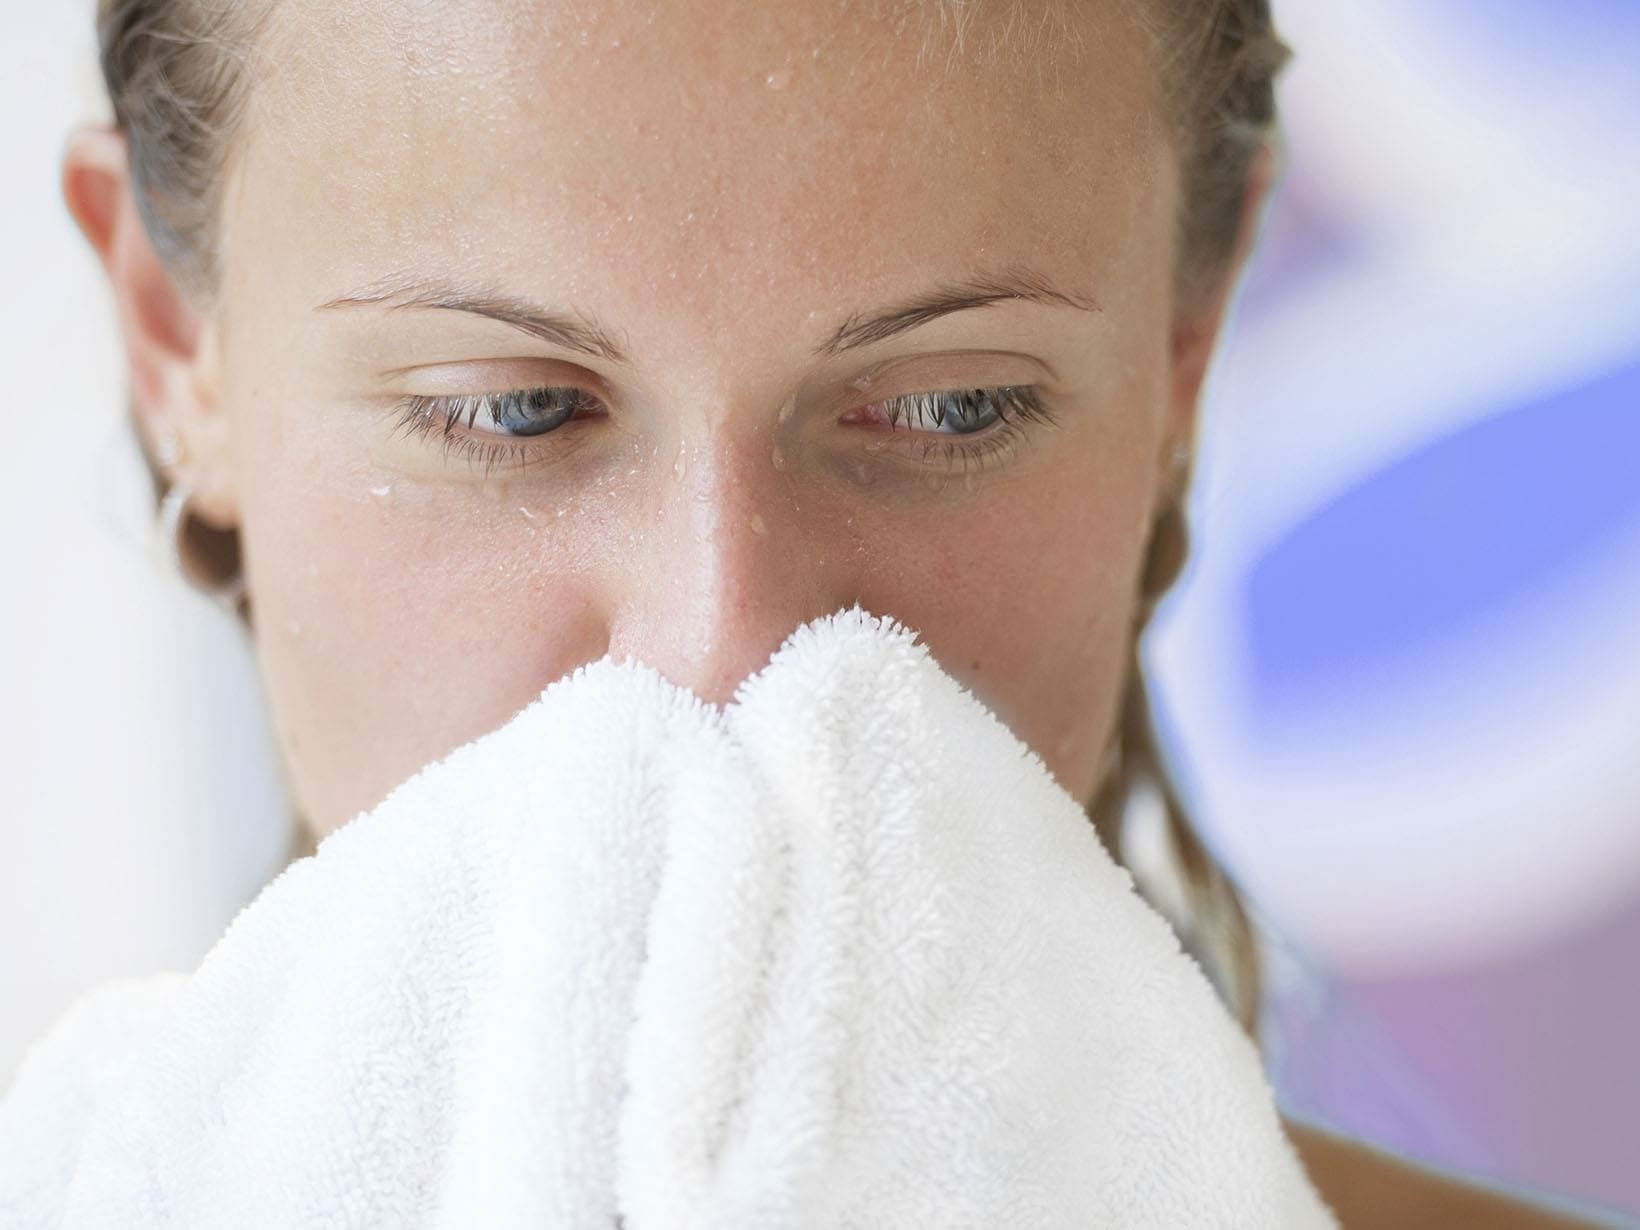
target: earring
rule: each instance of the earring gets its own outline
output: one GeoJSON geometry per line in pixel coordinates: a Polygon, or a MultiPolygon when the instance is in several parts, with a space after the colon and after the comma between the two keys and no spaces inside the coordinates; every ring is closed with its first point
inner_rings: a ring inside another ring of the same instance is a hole
{"type": "Polygon", "coordinates": [[[155,445],[155,463],[164,472],[175,472],[181,458],[180,442],[179,435],[175,428],[167,426],[160,430],[155,445]]]}
{"type": "Polygon", "coordinates": [[[185,481],[178,479],[170,485],[161,504],[156,524],[155,547],[171,570],[193,588],[209,597],[230,612],[236,612],[246,590],[242,573],[236,573],[228,582],[216,582],[189,563],[183,540],[186,530],[188,507],[194,493],[185,481]]]}

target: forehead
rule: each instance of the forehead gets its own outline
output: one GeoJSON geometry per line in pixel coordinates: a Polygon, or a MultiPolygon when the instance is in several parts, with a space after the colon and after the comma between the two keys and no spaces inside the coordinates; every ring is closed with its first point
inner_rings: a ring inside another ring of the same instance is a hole
{"type": "Polygon", "coordinates": [[[963,262],[1095,271],[1172,188],[1167,137],[1141,35],[1120,4],[1082,3],[1071,21],[1043,0],[984,0],[942,10],[940,0],[349,0],[280,0],[257,39],[256,71],[223,228],[225,265],[232,265],[234,233],[288,255],[293,278],[307,269],[334,291],[411,269],[496,279],[551,277],[555,294],[595,297],[611,311],[653,303],[658,292],[706,327],[728,326],[736,309],[763,313],[756,290],[801,283],[805,296],[890,290],[963,262]]]}

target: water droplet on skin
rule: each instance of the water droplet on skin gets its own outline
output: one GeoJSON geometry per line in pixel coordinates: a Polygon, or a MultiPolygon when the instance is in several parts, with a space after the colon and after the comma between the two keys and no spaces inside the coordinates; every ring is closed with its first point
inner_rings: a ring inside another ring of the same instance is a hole
{"type": "Polygon", "coordinates": [[[386,502],[390,500],[393,493],[393,489],[391,484],[386,484],[370,488],[369,494],[379,502],[386,502]]]}
{"type": "Polygon", "coordinates": [[[781,408],[777,417],[777,422],[784,423],[789,420],[795,410],[796,396],[794,392],[786,401],[781,408]]]}
{"type": "Polygon", "coordinates": [[[636,467],[634,467],[626,472],[628,477],[635,475],[639,472],[636,467]]]}
{"type": "Polygon", "coordinates": [[[767,535],[768,531],[766,524],[763,519],[759,514],[754,514],[750,517],[749,524],[753,532],[761,536],[767,535]]]}
{"type": "Polygon", "coordinates": [[[786,459],[783,453],[777,445],[771,452],[771,462],[777,471],[783,471],[786,466],[786,459]]]}
{"type": "Polygon", "coordinates": [[[528,508],[520,506],[517,511],[525,518],[532,521],[535,520],[534,514],[530,512],[528,508]]]}
{"type": "Polygon", "coordinates": [[[881,439],[879,440],[870,440],[865,443],[864,447],[867,452],[875,454],[881,452],[889,446],[889,441],[881,439]]]}
{"type": "Polygon", "coordinates": [[[556,510],[556,516],[560,518],[564,516],[566,510],[565,506],[559,506],[556,510]]]}
{"type": "Polygon", "coordinates": [[[673,474],[675,478],[681,480],[684,476],[687,464],[686,457],[687,447],[681,443],[673,467],[673,474]]]}
{"type": "Polygon", "coordinates": [[[770,72],[766,75],[765,82],[766,86],[772,90],[781,90],[789,83],[790,75],[787,70],[781,69],[770,72]]]}

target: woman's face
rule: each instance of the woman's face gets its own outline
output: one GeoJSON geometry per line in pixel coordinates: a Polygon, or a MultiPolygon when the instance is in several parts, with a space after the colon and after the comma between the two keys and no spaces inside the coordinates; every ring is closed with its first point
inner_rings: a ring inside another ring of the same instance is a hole
{"type": "Polygon", "coordinates": [[[937,659],[1016,731],[1078,799],[1092,796],[1119,695],[1140,560],[1173,440],[1183,437],[1195,390],[1174,345],[1170,280],[1178,176],[1140,32],[1112,4],[1078,18],[1079,41],[986,61],[982,54],[1009,14],[979,15],[961,45],[919,6],[705,0],[542,3],[535,0],[280,0],[257,40],[257,66],[220,214],[221,287],[198,358],[219,498],[240,526],[261,669],[297,798],[320,836],[371,805],[420,765],[499,725],[558,677],[603,654],[632,655],[719,704],[802,622],[856,602],[913,626],[937,659]]]}

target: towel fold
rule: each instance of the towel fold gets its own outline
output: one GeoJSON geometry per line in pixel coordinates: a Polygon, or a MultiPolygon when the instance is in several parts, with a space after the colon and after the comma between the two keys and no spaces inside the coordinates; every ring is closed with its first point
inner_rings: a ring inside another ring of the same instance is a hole
{"type": "Polygon", "coordinates": [[[853,608],[801,626],[725,708],[708,705],[643,664],[602,658],[557,681],[505,725],[422,770],[280,874],[235,919],[194,972],[109,982],[82,997],[28,1053],[0,1109],[0,1224],[9,1227],[547,1227],[649,1230],[917,1227],[1302,1228],[1337,1227],[1282,1132],[1257,1051],[1042,761],[898,624],[853,608]]]}

